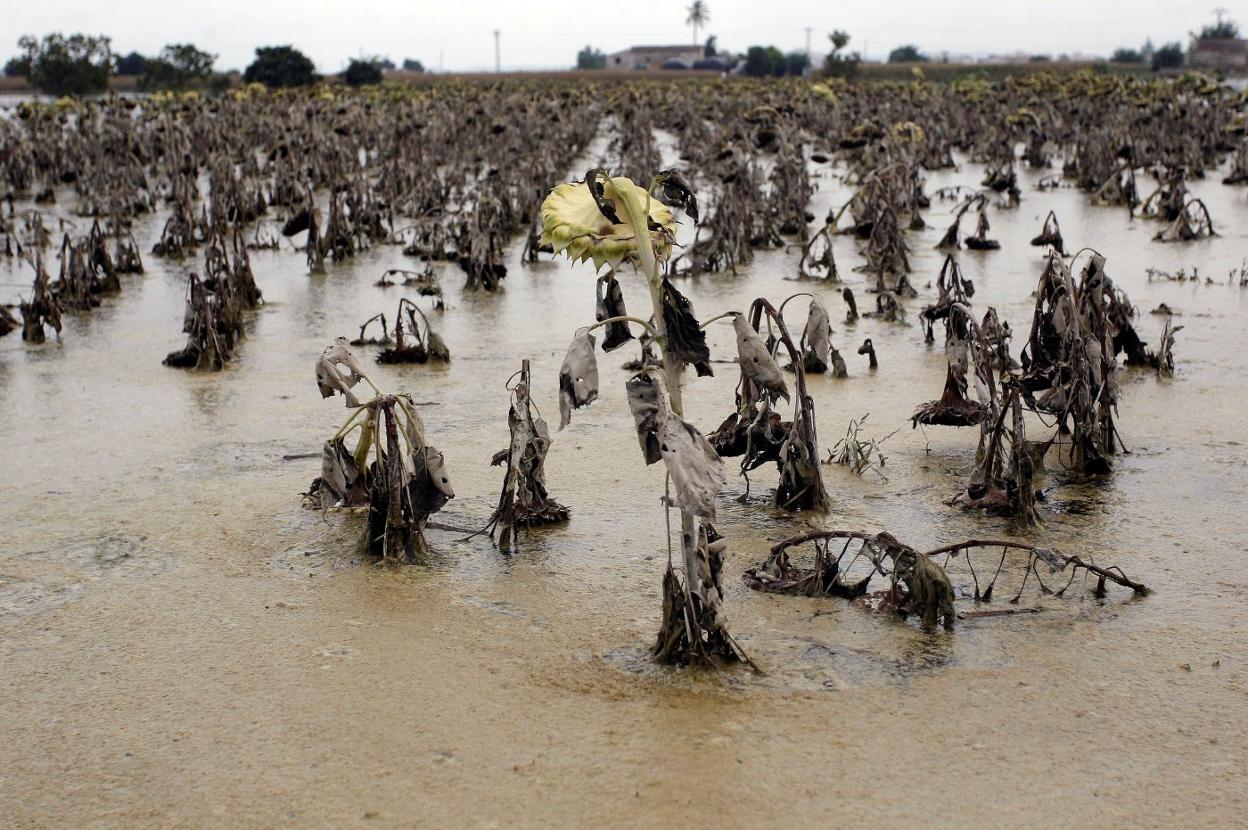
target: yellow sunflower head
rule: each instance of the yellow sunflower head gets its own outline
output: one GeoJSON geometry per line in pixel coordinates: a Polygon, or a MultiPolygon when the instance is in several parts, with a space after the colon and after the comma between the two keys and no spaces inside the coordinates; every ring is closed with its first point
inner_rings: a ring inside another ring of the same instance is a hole
{"type": "Polygon", "coordinates": [[[921,126],[911,121],[904,121],[893,124],[890,130],[893,141],[898,144],[907,145],[917,145],[925,142],[925,133],[921,126]]]}
{"type": "Polygon", "coordinates": [[[565,252],[571,260],[582,262],[592,259],[598,271],[605,265],[614,269],[626,260],[639,265],[639,240],[630,219],[633,210],[644,211],[648,199],[649,211],[646,223],[655,258],[661,261],[670,255],[675,233],[675,220],[670,209],[642,187],[623,177],[598,177],[594,170],[586,181],[565,183],[554,188],[544,201],[541,209],[542,225],[541,244],[550,244],[556,254],[565,252]],[[601,188],[596,198],[589,181],[601,188]]]}

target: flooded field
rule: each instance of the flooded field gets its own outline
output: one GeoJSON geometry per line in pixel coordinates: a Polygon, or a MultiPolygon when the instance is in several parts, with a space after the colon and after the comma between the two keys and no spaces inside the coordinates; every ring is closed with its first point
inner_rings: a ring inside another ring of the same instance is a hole
{"type": "MultiPolygon", "coordinates": [[[[529,532],[509,556],[484,537],[431,528],[432,566],[395,567],[357,555],[362,517],[303,509],[300,495],[320,472],[320,447],[348,413],[316,392],[312,366],[327,342],[396,305],[405,288],[375,285],[385,269],[420,267],[396,245],[378,245],[312,276],[292,241],[250,255],[264,302],[224,372],[183,372],[160,363],[182,345],[187,273],[200,263],[148,256],[168,216],[147,214],[133,224],[147,270],[89,314],[66,314],[62,340],[32,347],[15,334],[0,340],[0,809],[6,826],[635,826],[699,822],[731,827],[868,826],[1236,826],[1248,808],[1248,669],[1243,641],[1248,621],[1248,433],[1241,414],[1248,381],[1248,293],[1237,278],[1248,257],[1248,189],[1221,185],[1222,171],[1188,185],[1208,206],[1218,237],[1173,245],[1151,241],[1160,224],[1090,202],[1075,188],[1038,189],[1042,174],[1022,169],[1020,207],[990,214],[999,251],[957,253],[979,312],[992,305],[1024,343],[1045,256],[1029,243],[1053,209],[1071,252],[1092,246],[1141,313],[1135,325],[1150,346],[1161,336],[1163,302],[1180,324],[1172,379],[1145,368],[1123,368],[1117,426],[1127,447],[1108,477],[1081,481],[1050,463],[1037,527],[948,506],[975,464],[976,428],[910,427],[914,408],[941,395],[944,348],[925,345],[916,312],[931,301],[944,254],[935,249],[957,204],[933,199],[925,228],[908,233],[914,287],[904,323],[845,319],[840,283],[796,281],[800,247],[761,251],[740,271],[675,280],[702,318],[808,290],[823,297],[851,377],[807,376],[825,452],[868,412],[864,435],[883,440],[883,475],[822,466],[831,512],[792,515],[770,509],[774,466],[753,472],[749,494],[732,458],[716,525],[730,543],[723,578],[732,635],[761,669],[689,670],[651,663],[665,561],[662,465],[643,466],[623,388],[635,347],[599,356],[601,397],[555,435],[546,466],[550,493],[572,511],[568,525],[529,532]],[[1117,565],[1154,591],[1144,598],[1117,589],[1101,600],[1082,582],[1062,597],[1027,595],[1013,615],[961,620],[953,631],[931,630],[842,601],[752,592],[740,580],[783,537],[826,527],[889,532],[923,550],[969,538],[1017,538],[1117,565]],[[1148,269],[1200,274],[1190,281],[1151,280],[1148,269]],[[875,343],[878,371],[855,352],[866,337],[875,343]]],[[[520,237],[506,247],[508,274],[499,293],[465,292],[459,267],[437,263],[447,309],[429,316],[453,355],[449,365],[378,366],[369,374],[383,389],[412,393],[431,439],[445,454],[457,497],[434,519],[449,527],[480,528],[495,508],[502,473],[489,459],[507,445],[508,378],[530,358],[536,405],[556,425],[559,369],[572,332],[594,318],[593,268],[546,256],[525,264],[520,237]]],[[[708,327],[715,377],[685,379],[685,418],[708,432],[731,413],[738,376],[732,326],[708,327]]],[[[842,165],[810,162],[819,218],[853,194],[842,165]]],[[[865,311],[874,302],[855,239],[834,237],[839,273],[865,311]]],[[[985,169],[961,156],[958,168],[928,173],[927,190],[980,183],[985,169]]],[[[31,266],[0,257],[3,302],[27,296],[31,266]]],[[[642,307],[644,280],[622,269],[623,290],[642,307]]],[[[806,303],[786,310],[790,330],[801,330],[806,303]]],[[[675,160],[670,136],[659,135],[666,163],[675,160]]],[[[605,152],[601,135],[582,162],[605,152]]]]}

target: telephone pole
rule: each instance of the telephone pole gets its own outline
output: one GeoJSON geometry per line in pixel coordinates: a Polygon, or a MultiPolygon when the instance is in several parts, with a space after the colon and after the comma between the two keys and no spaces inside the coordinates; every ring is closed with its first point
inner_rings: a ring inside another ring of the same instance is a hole
{"type": "Polygon", "coordinates": [[[493,33],[495,44],[495,53],[496,73],[501,73],[500,31],[496,29],[493,33]]]}
{"type": "Polygon", "coordinates": [[[811,39],[812,27],[807,26],[809,27],[805,27],[806,41],[806,53],[808,60],[811,58],[811,39]]]}

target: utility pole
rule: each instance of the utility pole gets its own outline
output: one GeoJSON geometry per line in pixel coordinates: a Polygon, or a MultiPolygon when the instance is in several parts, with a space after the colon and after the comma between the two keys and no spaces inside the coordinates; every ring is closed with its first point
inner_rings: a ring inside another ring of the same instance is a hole
{"type": "Polygon", "coordinates": [[[806,43],[806,55],[808,59],[811,59],[811,41],[812,27],[805,27],[806,43]]]}
{"type": "Polygon", "coordinates": [[[1217,25],[1221,27],[1223,20],[1223,16],[1227,13],[1227,9],[1219,7],[1212,10],[1212,12],[1216,18],[1217,25]]]}
{"type": "Polygon", "coordinates": [[[493,33],[495,42],[495,53],[496,73],[501,73],[500,31],[496,29],[493,33]]]}

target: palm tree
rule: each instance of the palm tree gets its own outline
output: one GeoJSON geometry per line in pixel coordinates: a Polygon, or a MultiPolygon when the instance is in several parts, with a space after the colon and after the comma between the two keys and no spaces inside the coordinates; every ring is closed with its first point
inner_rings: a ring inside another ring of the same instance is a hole
{"type": "Polygon", "coordinates": [[[698,44],[698,30],[709,21],[709,10],[703,0],[693,0],[688,9],[688,15],[686,23],[692,27],[693,31],[693,44],[698,44]]]}

